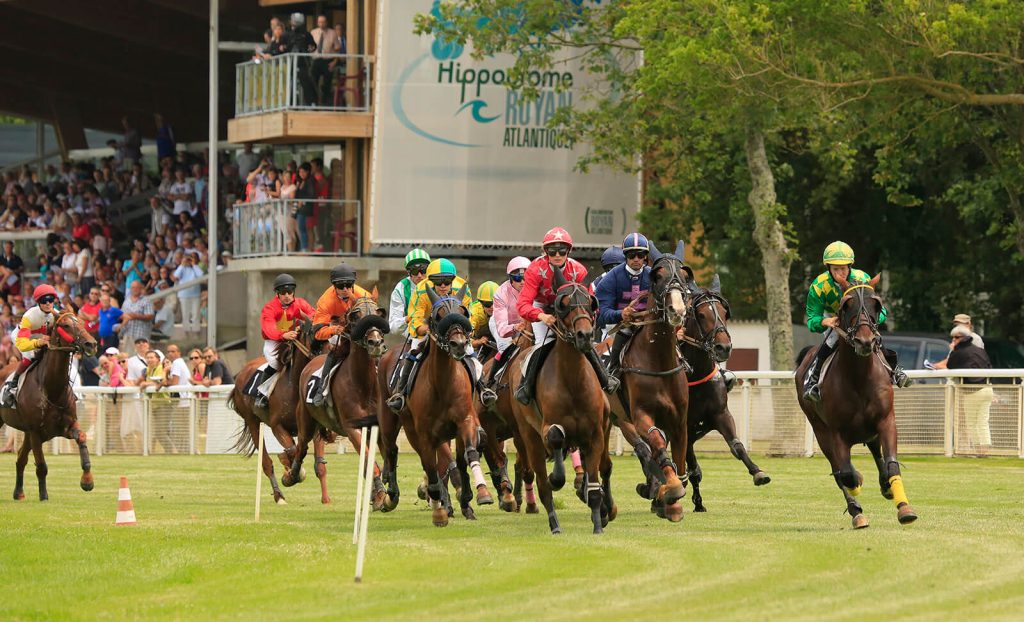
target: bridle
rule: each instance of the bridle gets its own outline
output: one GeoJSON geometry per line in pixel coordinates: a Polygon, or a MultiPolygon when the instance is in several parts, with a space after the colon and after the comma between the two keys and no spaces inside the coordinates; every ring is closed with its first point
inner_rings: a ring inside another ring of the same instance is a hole
{"type": "Polygon", "coordinates": [[[382,342],[383,336],[379,328],[374,326],[368,329],[360,339],[353,338],[350,332],[352,326],[358,321],[371,315],[379,315],[379,307],[373,299],[365,295],[356,299],[347,314],[347,326],[342,335],[353,343],[361,347],[374,357],[382,356],[387,350],[387,346],[382,344],[371,344],[368,339],[371,333],[376,333],[382,342]],[[373,354],[376,349],[381,349],[380,354],[373,354]]]}
{"type": "Polygon", "coordinates": [[[74,335],[69,334],[60,324],[65,318],[69,318],[73,325],[77,325],[80,320],[72,311],[64,311],[55,318],[53,326],[50,332],[50,336],[51,340],[47,347],[48,350],[58,351],[78,352],[87,355],[87,348],[91,345],[95,345],[95,342],[89,342],[83,336],[83,331],[76,330],[74,335]],[[68,345],[59,345],[63,343],[68,345]]]}
{"type": "Polygon", "coordinates": [[[676,319],[680,324],[676,324],[673,320],[673,316],[670,312],[671,306],[667,303],[673,291],[678,292],[682,297],[684,304],[684,310],[691,307],[691,287],[680,275],[680,271],[686,269],[682,261],[671,255],[663,255],[654,262],[651,269],[651,277],[653,282],[656,273],[664,268],[669,274],[666,278],[659,280],[656,284],[652,283],[651,296],[654,314],[660,321],[675,326],[685,325],[685,316],[676,319]]]}
{"type": "Polygon", "coordinates": [[[731,341],[731,337],[726,326],[726,321],[732,317],[728,301],[719,293],[709,290],[701,290],[692,298],[690,309],[698,335],[696,339],[684,334],[682,341],[697,348],[701,349],[714,359],[713,351],[715,344],[715,338],[720,333],[724,333],[731,341]],[[697,311],[704,306],[708,306],[713,316],[715,323],[712,329],[706,332],[697,316],[697,311]],[[716,303],[720,303],[725,311],[724,319],[720,313],[716,303]]]}
{"type": "Polygon", "coordinates": [[[577,323],[584,319],[593,324],[598,304],[596,298],[592,296],[587,288],[579,283],[571,282],[558,287],[555,293],[554,305],[554,314],[560,320],[551,327],[558,338],[571,344],[578,349],[574,335],[577,323]],[[575,310],[582,310],[582,313],[575,315],[567,328],[562,322],[575,310]]]}
{"type": "Polygon", "coordinates": [[[433,302],[429,324],[429,333],[431,340],[443,351],[454,359],[461,360],[465,355],[457,356],[451,352],[453,336],[461,335],[466,338],[467,343],[469,338],[464,326],[457,322],[451,322],[442,335],[437,331],[445,318],[452,314],[459,314],[468,319],[468,312],[460,299],[452,296],[439,297],[433,302]],[[442,310],[446,311],[444,315],[439,315],[442,310]]]}
{"type": "Polygon", "coordinates": [[[843,310],[848,300],[855,300],[858,305],[856,314],[853,318],[853,325],[847,328],[838,323],[833,329],[852,347],[854,347],[854,337],[861,327],[866,326],[870,329],[876,346],[880,338],[877,320],[867,311],[867,299],[876,299],[881,307],[881,300],[875,293],[874,287],[867,283],[859,283],[848,287],[843,293],[840,304],[840,318],[844,315],[843,310]],[[872,294],[867,296],[868,290],[872,294]]]}

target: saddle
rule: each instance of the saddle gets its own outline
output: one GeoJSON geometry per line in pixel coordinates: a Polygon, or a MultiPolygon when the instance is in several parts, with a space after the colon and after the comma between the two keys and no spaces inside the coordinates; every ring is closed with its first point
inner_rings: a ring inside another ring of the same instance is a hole
{"type": "MultiPolygon", "coordinates": [[[[432,341],[428,340],[424,340],[421,350],[410,371],[409,378],[406,387],[405,395],[408,396],[411,392],[417,379],[422,364],[430,350],[432,341]]],[[[477,395],[479,382],[482,375],[482,371],[483,367],[479,360],[475,357],[466,357],[461,360],[462,364],[470,375],[472,383],[474,397],[477,395]]],[[[398,379],[396,374],[391,375],[389,390],[393,392],[397,383],[398,379]]],[[[400,369],[401,365],[397,365],[395,369],[400,369]]]]}
{"type": "MultiPolygon", "coordinates": [[[[821,385],[826,375],[830,369],[838,352],[838,347],[824,361],[818,377],[818,384],[821,385]]],[[[893,366],[889,361],[887,355],[888,351],[883,348],[877,350],[872,354],[880,360],[885,370],[891,375],[893,372],[893,366]]]]}
{"type": "Polygon", "coordinates": [[[312,404],[314,396],[313,388],[317,379],[323,377],[324,381],[322,385],[327,407],[333,407],[333,399],[330,390],[331,380],[344,361],[339,359],[326,373],[324,377],[324,369],[322,365],[312,373],[307,381],[304,392],[306,404],[312,404]]]}
{"type": "MultiPolygon", "coordinates": [[[[39,365],[42,357],[36,357],[30,364],[24,373],[19,377],[17,385],[14,391],[15,396],[19,393],[23,384],[30,371],[39,365]]],[[[7,387],[8,381],[14,376],[14,372],[11,372],[3,381],[2,387],[0,387],[0,403],[2,403],[6,397],[7,387]]]]}

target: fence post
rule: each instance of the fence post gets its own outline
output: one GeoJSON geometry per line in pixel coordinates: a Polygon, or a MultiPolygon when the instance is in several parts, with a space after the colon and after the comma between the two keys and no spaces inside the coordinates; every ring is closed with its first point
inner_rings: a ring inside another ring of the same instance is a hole
{"type": "Polygon", "coordinates": [[[196,440],[198,411],[198,394],[194,392],[190,393],[191,397],[189,401],[189,455],[195,455],[197,446],[196,440]]]}
{"type": "Polygon", "coordinates": [[[105,395],[101,394],[94,394],[92,397],[96,398],[97,402],[96,409],[96,424],[95,428],[96,440],[94,451],[97,456],[102,456],[105,450],[106,432],[106,402],[105,395]]]}
{"type": "Polygon", "coordinates": [[[812,457],[814,453],[814,437],[813,430],[809,422],[805,417],[804,420],[804,431],[805,435],[804,442],[804,457],[812,457]]]}
{"type": "Polygon", "coordinates": [[[1017,394],[1018,414],[1018,439],[1017,444],[1018,454],[1020,458],[1024,458],[1024,383],[1016,385],[1018,396],[1017,394]]]}
{"type": "Polygon", "coordinates": [[[150,433],[151,424],[150,420],[151,412],[151,404],[150,400],[146,399],[144,391],[140,391],[138,398],[141,402],[142,409],[143,429],[143,441],[142,456],[148,456],[150,451],[150,433]]]}
{"type": "Polygon", "coordinates": [[[944,395],[944,432],[943,436],[944,448],[944,455],[951,458],[954,454],[955,410],[956,405],[955,394],[955,390],[951,379],[946,379],[944,395]]]}
{"type": "Polygon", "coordinates": [[[741,386],[744,415],[745,419],[744,424],[741,429],[743,435],[741,440],[748,451],[751,449],[751,423],[752,415],[751,411],[752,407],[752,392],[750,384],[754,381],[751,378],[743,381],[741,386]]]}

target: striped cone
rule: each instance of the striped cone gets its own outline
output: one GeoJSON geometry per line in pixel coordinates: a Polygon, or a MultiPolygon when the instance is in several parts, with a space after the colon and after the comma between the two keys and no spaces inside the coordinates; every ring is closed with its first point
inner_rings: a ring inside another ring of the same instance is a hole
{"type": "Polygon", "coordinates": [[[118,495],[118,510],[116,515],[115,526],[125,526],[136,525],[136,518],[130,491],[128,487],[127,477],[123,476],[120,479],[120,485],[118,495]]]}

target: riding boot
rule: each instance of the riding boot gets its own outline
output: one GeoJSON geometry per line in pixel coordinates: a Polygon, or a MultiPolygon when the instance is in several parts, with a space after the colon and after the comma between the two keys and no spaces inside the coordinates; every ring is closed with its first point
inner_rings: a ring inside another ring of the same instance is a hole
{"type": "Polygon", "coordinates": [[[269,396],[263,393],[260,388],[266,381],[270,379],[277,370],[269,366],[260,373],[258,378],[255,382],[255,388],[257,395],[254,404],[256,408],[267,408],[269,404],[269,396]]]}
{"type": "Polygon", "coordinates": [[[3,387],[3,401],[0,405],[7,408],[13,408],[15,405],[15,392],[21,372],[18,369],[11,378],[3,387]]]}
{"type": "Polygon", "coordinates": [[[534,388],[542,361],[542,351],[538,350],[533,353],[528,362],[525,376],[515,392],[514,397],[522,404],[527,405],[533,400],[534,394],[534,388]]]}
{"type": "Polygon", "coordinates": [[[813,402],[817,402],[821,400],[820,388],[818,385],[821,368],[825,360],[832,350],[826,343],[822,343],[817,352],[808,370],[804,380],[804,391],[803,398],[808,401],[813,402]]]}
{"type": "Polygon", "coordinates": [[[586,354],[586,358],[593,368],[599,379],[602,389],[609,394],[613,394],[619,389],[620,381],[614,376],[608,374],[595,351],[591,348],[586,354]]]}
{"type": "Polygon", "coordinates": [[[608,375],[617,380],[620,367],[620,357],[623,349],[630,338],[631,334],[621,330],[615,333],[613,343],[609,352],[608,369],[608,375]]]}
{"type": "Polygon", "coordinates": [[[390,410],[397,414],[405,407],[405,399],[406,387],[412,369],[415,363],[419,351],[413,350],[401,361],[403,366],[400,373],[399,379],[394,392],[388,399],[386,403],[390,410]]]}
{"type": "Polygon", "coordinates": [[[320,377],[316,379],[313,391],[313,405],[317,407],[322,407],[325,401],[324,391],[323,390],[326,379],[330,372],[334,364],[334,351],[332,347],[327,353],[320,377]]]}

